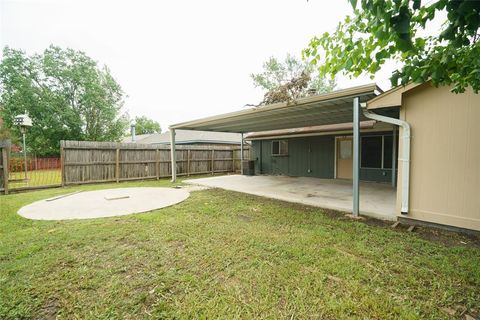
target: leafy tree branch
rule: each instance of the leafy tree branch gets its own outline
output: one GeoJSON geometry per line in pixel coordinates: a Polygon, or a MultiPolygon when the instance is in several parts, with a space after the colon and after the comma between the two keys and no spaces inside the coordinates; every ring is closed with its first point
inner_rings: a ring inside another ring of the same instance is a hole
{"type": "Polygon", "coordinates": [[[342,73],[354,76],[362,74],[374,75],[388,59],[400,62],[404,66],[394,72],[390,78],[393,86],[400,84],[404,85],[410,82],[424,82],[430,80],[434,86],[453,85],[453,92],[460,93],[470,86],[477,93],[480,89],[480,48],[478,31],[480,24],[480,1],[462,0],[438,0],[431,3],[422,4],[421,0],[360,0],[349,0],[354,9],[353,16],[348,16],[337,27],[333,33],[325,33],[321,36],[313,38],[308,46],[303,52],[303,56],[315,64],[320,64],[319,71],[321,75],[342,73]],[[441,30],[430,36],[422,36],[419,31],[427,28],[435,17],[443,12],[447,14],[441,30]]]}
{"type": "Polygon", "coordinates": [[[324,76],[320,76],[319,72],[312,65],[289,54],[288,53],[283,62],[274,57],[269,58],[263,65],[263,73],[251,74],[252,79],[255,87],[259,87],[266,91],[263,101],[258,105],[264,105],[281,102],[293,101],[298,98],[313,94],[319,94],[332,91],[336,85],[335,79],[328,79],[324,76]]]}
{"type": "Polygon", "coordinates": [[[135,120],[135,124],[136,134],[148,134],[161,133],[161,128],[160,124],[156,121],[152,119],[150,119],[145,116],[140,116],[142,117],[136,117],[135,120]]]}

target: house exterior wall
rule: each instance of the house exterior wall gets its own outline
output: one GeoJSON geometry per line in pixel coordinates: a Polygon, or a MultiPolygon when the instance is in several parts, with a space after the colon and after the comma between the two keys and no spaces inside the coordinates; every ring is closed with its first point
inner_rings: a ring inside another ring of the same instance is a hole
{"type": "MultiPolygon", "coordinates": [[[[411,125],[411,140],[410,207],[408,215],[404,217],[441,224],[476,230],[480,230],[480,95],[471,91],[461,94],[452,94],[449,87],[433,88],[428,83],[404,93],[400,117],[411,125]]],[[[397,211],[400,215],[401,166],[399,166],[397,200],[397,211]]],[[[400,143],[400,158],[403,145],[400,143]]]]}
{"type": "MultiPolygon", "coordinates": [[[[255,160],[255,174],[278,175],[313,177],[328,179],[335,179],[335,151],[336,135],[324,135],[319,136],[258,140],[252,141],[252,160],[255,160]],[[272,156],[272,141],[276,140],[288,140],[288,156],[272,156]]],[[[365,181],[386,182],[391,182],[392,169],[384,169],[360,168],[360,179],[365,181]]],[[[385,134],[391,134],[391,132],[382,132],[378,133],[362,134],[362,136],[385,134]]]]}
{"type": "Polygon", "coordinates": [[[281,140],[288,140],[288,155],[284,156],[272,156],[272,140],[258,140],[252,141],[253,153],[253,159],[255,160],[255,174],[281,175],[315,177],[322,178],[333,178],[334,172],[334,160],[335,140],[333,136],[319,136],[317,137],[310,137],[283,139],[281,140]]]}

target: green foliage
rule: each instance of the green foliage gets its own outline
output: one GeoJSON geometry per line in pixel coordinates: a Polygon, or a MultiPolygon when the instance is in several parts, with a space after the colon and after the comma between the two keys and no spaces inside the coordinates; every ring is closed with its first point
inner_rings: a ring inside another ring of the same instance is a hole
{"type": "Polygon", "coordinates": [[[135,125],[136,130],[136,134],[146,134],[161,133],[161,128],[160,124],[156,121],[152,119],[150,119],[145,116],[140,116],[142,117],[136,117],[135,119],[136,127],[135,125]]]}
{"type": "Polygon", "coordinates": [[[304,57],[311,59],[313,64],[322,62],[319,68],[320,74],[336,74],[341,72],[354,76],[365,74],[374,75],[388,59],[402,63],[403,67],[393,73],[391,79],[393,87],[399,84],[404,85],[412,81],[420,83],[430,80],[434,86],[453,85],[453,92],[460,93],[470,86],[477,93],[480,89],[480,48],[478,30],[480,26],[480,1],[458,0],[439,0],[432,3],[422,4],[420,0],[362,0],[358,9],[356,0],[350,0],[354,10],[354,17],[348,16],[337,27],[333,33],[325,33],[320,37],[313,38],[308,47],[303,52],[304,57]],[[422,36],[420,32],[441,12],[446,12],[446,19],[443,24],[443,29],[432,36],[422,36]]]}
{"type": "Polygon", "coordinates": [[[328,79],[324,76],[320,76],[319,72],[309,63],[301,60],[289,54],[288,54],[283,62],[278,61],[276,57],[270,57],[268,61],[264,62],[263,66],[264,72],[257,74],[251,74],[255,87],[259,87],[267,91],[265,98],[266,104],[273,102],[277,102],[291,100],[311,94],[318,94],[330,92],[335,88],[337,82],[333,79],[328,79]],[[274,95],[275,99],[268,99],[274,95]]]}
{"type": "Polygon", "coordinates": [[[0,118],[0,140],[12,140],[13,136],[10,129],[6,126],[0,118]]]}
{"type": "Polygon", "coordinates": [[[27,112],[33,121],[33,127],[28,130],[27,137],[27,145],[30,152],[34,152],[39,155],[45,155],[58,153],[60,139],[106,141],[115,141],[121,139],[128,125],[126,114],[122,114],[123,98],[124,94],[120,86],[111,75],[108,67],[99,67],[96,62],[83,52],[51,46],[42,53],[29,56],[23,51],[5,47],[3,51],[3,58],[0,64],[0,103],[2,107],[1,116],[14,135],[19,135],[19,129],[13,125],[13,120],[16,115],[27,112]]]}

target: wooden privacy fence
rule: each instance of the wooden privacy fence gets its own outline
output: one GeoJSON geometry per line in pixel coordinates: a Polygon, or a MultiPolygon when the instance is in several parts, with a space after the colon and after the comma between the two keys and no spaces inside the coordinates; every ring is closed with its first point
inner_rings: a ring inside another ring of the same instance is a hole
{"type": "Polygon", "coordinates": [[[1,140],[0,143],[0,192],[4,192],[2,193],[8,194],[8,184],[9,174],[8,170],[9,164],[9,157],[10,149],[11,145],[9,140],[1,140]]]}
{"type": "MultiPolygon", "coordinates": [[[[61,141],[62,185],[82,184],[104,182],[115,182],[146,179],[157,179],[171,177],[171,170],[170,147],[125,143],[77,141],[61,141]]],[[[235,172],[240,170],[240,147],[210,146],[186,146],[176,145],[177,176],[185,176],[197,174],[222,173],[235,172]]],[[[244,159],[249,159],[250,150],[247,146],[244,150],[244,159]]]]}

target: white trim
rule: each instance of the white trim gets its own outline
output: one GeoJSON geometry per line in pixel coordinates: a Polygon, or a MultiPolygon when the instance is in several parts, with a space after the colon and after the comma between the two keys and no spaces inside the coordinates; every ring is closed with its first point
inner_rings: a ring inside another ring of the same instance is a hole
{"type": "Polygon", "coordinates": [[[176,173],[177,169],[176,160],[176,152],[175,133],[175,129],[170,129],[170,143],[171,163],[171,182],[176,182],[176,173]]]}

